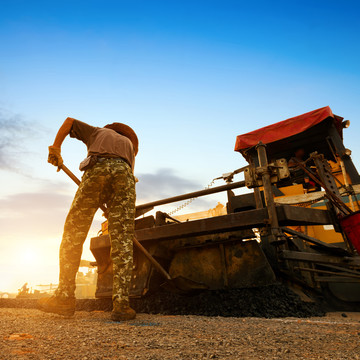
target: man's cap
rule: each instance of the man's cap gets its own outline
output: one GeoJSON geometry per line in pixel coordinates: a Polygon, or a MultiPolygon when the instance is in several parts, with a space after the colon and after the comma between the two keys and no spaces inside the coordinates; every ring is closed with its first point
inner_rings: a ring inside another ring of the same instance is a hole
{"type": "Polygon", "coordinates": [[[129,126],[125,124],[121,123],[114,123],[104,126],[104,128],[109,128],[126,137],[129,138],[133,145],[135,154],[136,156],[138,152],[139,141],[138,143],[138,138],[134,130],[129,126]]]}

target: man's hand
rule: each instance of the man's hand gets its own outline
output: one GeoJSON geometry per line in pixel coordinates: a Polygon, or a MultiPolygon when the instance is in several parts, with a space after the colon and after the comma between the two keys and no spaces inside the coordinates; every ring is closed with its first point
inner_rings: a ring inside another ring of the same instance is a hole
{"type": "Polygon", "coordinates": [[[61,147],[49,146],[49,149],[48,162],[52,164],[53,165],[58,167],[57,171],[60,171],[61,167],[63,163],[63,160],[61,156],[61,147]]]}

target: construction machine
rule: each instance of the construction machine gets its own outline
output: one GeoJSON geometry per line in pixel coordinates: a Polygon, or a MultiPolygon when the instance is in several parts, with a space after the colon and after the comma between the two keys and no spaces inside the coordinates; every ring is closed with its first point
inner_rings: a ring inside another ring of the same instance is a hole
{"type": "MultiPolygon", "coordinates": [[[[351,151],[343,145],[343,129],[348,127],[349,123],[333,113],[329,107],[324,107],[299,116],[276,123],[249,133],[237,136],[235,148],[247,161],[248,165],[223,176],[226,184],[211,188],[143,204],[137,206],[136,240],[141,246],[134,246],[134,261],[130,296],[138,298],[164,289],[190,295],[202,291],[266,286],[280,281],[292,287],[296,287],[310,296],[321,296],[334,304],[350,304],[360,309],[360,286],[359,205],[360,177],[351,159],[351,151]],[[226,212],[222,215],[187,221],[182,221],[158,210],[154,215],[145,215],[159,206],[220,192],[227,192],[226,212]],[[233,189],[249,188],[248,194],[235,195],[233,189]],[[234,175],[244,173],[244,180],[234,182],[234,175]],[[300,148],[301,157],[294,156],[300,148]]],[[[111,298],[113,271],[110,253],[110,239],[104,222],[101,235],[91,239],[90,248],[95,258],[98,272],[96,298],[111,298]]]]}

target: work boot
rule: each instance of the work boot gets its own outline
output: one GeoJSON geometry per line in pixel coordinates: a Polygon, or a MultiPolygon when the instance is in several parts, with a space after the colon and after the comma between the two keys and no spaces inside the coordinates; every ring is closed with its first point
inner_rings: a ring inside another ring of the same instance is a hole
{"type": "Polygon", "coordinates": [[[136,315],[136,313],[129,305],[123,306],[119,306],[121,305],[114,304],[111,316],[111,319],[114,321],[125,321],[135,319],[136,315]]]}
{"type": "Polygon", "coordinates": [[[53,297],[48,297],[39,299],[38,302],[38,309],[45,312],[54,313],[60,315],[66,316],[70,316],[74,315],[75,309],[75,298],[71,298],[61,297],[51,296],[53,297]]]}

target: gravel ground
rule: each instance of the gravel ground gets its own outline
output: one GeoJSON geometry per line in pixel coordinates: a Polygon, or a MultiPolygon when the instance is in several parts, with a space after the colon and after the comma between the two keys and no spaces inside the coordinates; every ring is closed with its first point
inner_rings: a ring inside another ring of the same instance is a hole
{"type": "Polygon", "coordinates": [[[31,309],[0,308],[0,359],[81,359],[85,360],[98,359],[353,359],[360,359],[360,313],[332,313],[322,317],[304,319],[292,318],[267,319],[260,318],[208,317],[189,315],[185,316],[138,314],[136,319],[128,322],[116,323],[109,320],[110,313],[100,311],[87,312],[83,311],[77,312],[74,317],[68,319],[31,309]]]}

